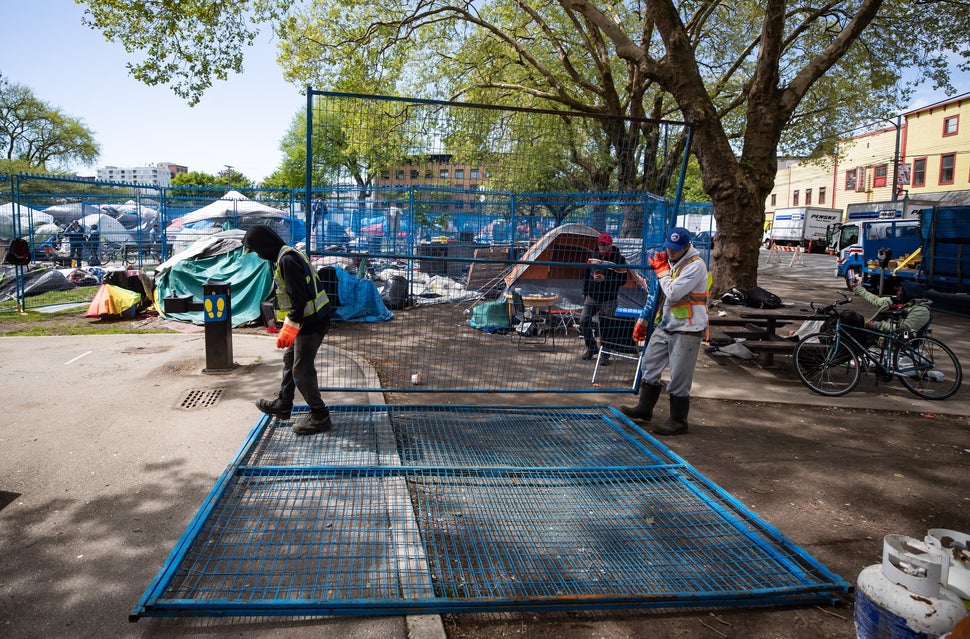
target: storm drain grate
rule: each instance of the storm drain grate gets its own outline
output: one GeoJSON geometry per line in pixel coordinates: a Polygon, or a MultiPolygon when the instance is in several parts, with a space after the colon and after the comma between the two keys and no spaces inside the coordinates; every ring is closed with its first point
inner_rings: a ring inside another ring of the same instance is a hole
{"type": "Polygon", "coordinates": [[[348,615],[666,607],[753,606],[831,603],[850,586],[637,426],[609,407],[331,406],[334,428],[325,436],[297,437],[287,423],[261,418],[132,613],[133,621],[141,616],[304,615],[348,615]]]}
{"type": "Polygon", "coordinates": [[[176,408],[183,409],[208,408],[217,404],[222,397],[223,389],[188,389],[176,408]]]}

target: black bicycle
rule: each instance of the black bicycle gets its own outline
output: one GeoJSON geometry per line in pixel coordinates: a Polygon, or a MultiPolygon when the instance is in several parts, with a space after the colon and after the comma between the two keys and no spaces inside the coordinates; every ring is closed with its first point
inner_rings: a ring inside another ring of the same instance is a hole
{"type": "MultiPolygon", "coordinates": [[[[950,397],[958,391],[962,383],[962,371],[959,361],[951,349],[942,342],[930,336],[928,327],[914,334],[903,332],[882,332],[865,328],[860,315],[852,311],[843,311],[838,308],[852,301],[847,295],[840,293],[843,299],[821,308],[811,307],[824,320],[820,330],[802,339],[793,351],[793,360],[800,379],[811,390],[822,395],[834,397],[847,394],[857,386],[864,372],[874,372],[879,380],[887,382],[897,378],[909,391],[920,397],[929,400],[941,400],[950,397]]],[[[900,322],[901,317],[889,317],[900,322]]]]}

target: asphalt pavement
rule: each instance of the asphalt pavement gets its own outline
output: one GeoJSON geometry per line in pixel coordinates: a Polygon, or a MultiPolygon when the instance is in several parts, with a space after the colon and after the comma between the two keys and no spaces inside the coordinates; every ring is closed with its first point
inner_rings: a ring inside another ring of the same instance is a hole
{"type": "MultiPolygon", "coordinates": [[[[330,618],[143,619],[130,624],[129,613],[260,416],[253,402],[276,393],[282,362],[271,335],[236,334],[233,339],[233,371],[226,373],[205,373],[205,347],[202,333],[45,337],[0,338],[0,388],[6,401],[0,420],[0,636],[9,639],[44,637],[361,637],[445,637],[444,628],[438,616],[330,618]]],[[[748,402],[765,402],[970,415],[970,392],[965,384],[956,396],[943,402],[920,400],[897,384],[875,385],[867,381],[847,397],[832,400],[812,393],[799,383],[784,356],[771,365],[701,354],[692,394],[697,397],[748,402]]],[[[803,266],[777,261],[765,265],[760,284],[776,293],[792,308],[804,308],[814,295],[824,302],[839,289],[828,260],[803,266]]],[[[503,396],[502,402],[532,405],[608,404],[626,400],[626,396],[540,394],[503,396]]],[[[934,321],[934,334],[954,347],[963,362],[970,361],[965,339],[967,319],[940,315],[934,321]]],[[[381,393],[325,392],[327,404],[382,404],[381,393]]],[[[451,403],[496,404],[494,395],[464,396],[451,403]]],[[[431,403],[430,397],[414,394],[413,403],[431,403]]],[[[348,355],[346,366],[360,368],[359,360],[348,355]]],[[[612,637],[605,625],[597,636],[612,637]]],[[[374,376],[372,370],[357,370],[356,374],[374,376]]]]}

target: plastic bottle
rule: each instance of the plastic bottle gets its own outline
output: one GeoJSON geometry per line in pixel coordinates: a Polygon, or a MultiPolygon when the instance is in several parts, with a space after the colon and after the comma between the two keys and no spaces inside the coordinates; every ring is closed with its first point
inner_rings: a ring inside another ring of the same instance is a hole
{"type": "Polygon", "coordinates": [[[932,544],[903,535],[887,535],[884,539],[882,563],[865,568],[858,576],[855,607],[855,624],[858,639],[936,639],[953,628],[967,612],[960,598],[943,585],[948,564],[939,548],[932,544]]]}

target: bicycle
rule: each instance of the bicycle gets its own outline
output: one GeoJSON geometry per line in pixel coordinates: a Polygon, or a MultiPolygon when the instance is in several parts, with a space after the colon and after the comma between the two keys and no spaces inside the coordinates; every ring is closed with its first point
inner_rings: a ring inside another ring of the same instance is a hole
{"type": "Polygon", "coordinates": [[[863,372],[875,372],[878,380],[886,382],[897,379],[911,392],[919,397],[930,400],[943,400],[955,394],[962,384],[962,368],[953,351],[941,341],[929,336],[928,326],[915,334],[882,332],[865,328],[858,313],[851,311],[840,311],[839,307],[853,301],[846,294],[839,293],[844,298],[825,307],[816,308],[812,303],[812,310],[824,320],[820,331],[810,334],[799,342],[793,353],[793,361],[800,380],[811,390],[824,396],[837,397],[850,393],[858,384],[863,372]]]}

